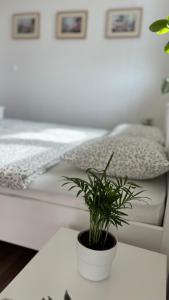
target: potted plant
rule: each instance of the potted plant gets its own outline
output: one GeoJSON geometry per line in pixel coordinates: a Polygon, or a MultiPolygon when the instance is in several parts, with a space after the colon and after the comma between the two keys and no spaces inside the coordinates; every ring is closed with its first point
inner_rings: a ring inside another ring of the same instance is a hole
{"type": "Polygon", "coordinates": [[[140,193],[143,191],[135,191],[139,186],[127,179],[117,178],[111,179],[107,174],[107,170],[113,157],[112,153],[104,170],[100,171],[96,169],[87,169],[86,173],[89,181],[78,178],[74,178],[64,177],[65,182],[63,185],[71,184],[69,191],[77,187],[77,197],[82,194],[89,211],[90,217],[90,228],[79,233],[77,239],[78,266],[80,274],[87,279],[95,281],[99,281],[108,277],[110,273],[113,260],[116,254],[117,246],[117,239],[113,234],[109,232],[111,223],[117,228],[125,223],[128,224],[127,219],[127,215],[124,211],[125,208],[132,208],[132,201],[137,198],[138,200],[140,193]]]}

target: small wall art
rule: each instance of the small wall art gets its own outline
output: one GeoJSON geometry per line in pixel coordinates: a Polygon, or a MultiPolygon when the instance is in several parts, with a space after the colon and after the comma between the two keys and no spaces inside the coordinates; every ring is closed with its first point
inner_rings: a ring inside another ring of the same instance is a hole
{"type": "Polygon", "coordinates": [[[112,9],[107,11],[106,26],[106,37],[109,38],[113,38],[134,37],[138,37],[140,34],[141,30],[142,8],[123,8],[119,9],[112,9]]]}
{"type": "Polygon", "coordinates": [[[17,13],[19,14],[14,14],[12,20],[12,37],[15,39],[38,39],[40,36],[40,14],[38,13],[17,13]]]}
{"type": "Polygon", "coordinates": [[[59,12],[57,13],[56,30],[56,37],[60,39],[82,39],[86,38],[87,30],[87,24],[88,12],[86,11],[62,11],[64,12],[59,12]]]}

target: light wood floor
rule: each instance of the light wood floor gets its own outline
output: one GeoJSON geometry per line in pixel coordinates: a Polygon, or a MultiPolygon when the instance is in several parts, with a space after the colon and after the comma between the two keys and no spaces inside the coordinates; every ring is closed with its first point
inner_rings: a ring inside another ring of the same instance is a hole
{"type": "Polygon", "coordinates": [[[34,256],[37,252],[26,248],[14,245],[0,241],[0,293],[15,277],[25,266],[34,256]]]}

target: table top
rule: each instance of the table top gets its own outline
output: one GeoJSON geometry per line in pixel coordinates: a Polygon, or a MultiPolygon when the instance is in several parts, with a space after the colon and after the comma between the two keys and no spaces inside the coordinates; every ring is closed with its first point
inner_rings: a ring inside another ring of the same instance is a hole
{"type": "Polygon", "coordinates": [[[0,295],[0,300],[10,299],[11,300],[40,300],[44,297],[50,296],[54,300],[64,300],[65,290],[68,290],[72,300],[150,300],[166,300],[166,294],[167,260],[165,255],[121,243],[118,244],[117,255],[113,264],[111,276],[106,280],[99,282],[91,282],[84,279],[78,274],[76,258],[76,242],[77,232],[69,229],[61,228],[47,244],[42,249],[23,270],[0,295]]]}

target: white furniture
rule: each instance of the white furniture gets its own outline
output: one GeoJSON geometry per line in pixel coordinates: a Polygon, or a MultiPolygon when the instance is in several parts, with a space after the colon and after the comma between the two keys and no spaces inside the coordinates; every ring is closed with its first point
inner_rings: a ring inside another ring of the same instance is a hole
{"type": "Polygon", "coordinates": [[[76,242],[77,232],[67,229],[60,229],[55,235],[47,244],[26,267],[0,295],[0,299],[25,300],[40,300],[44,297],[51,296],[53,300],[63,300],[65,291],[67,288],[72,300],[113,300],[166,300],[166,256],[161,254],[142,249],[125,244],[119,243],[117,251],[117,255],[114,262],[111,275],[107,280],[96,283],[85,280],[77,273],[76,250],[76,242]]]}

